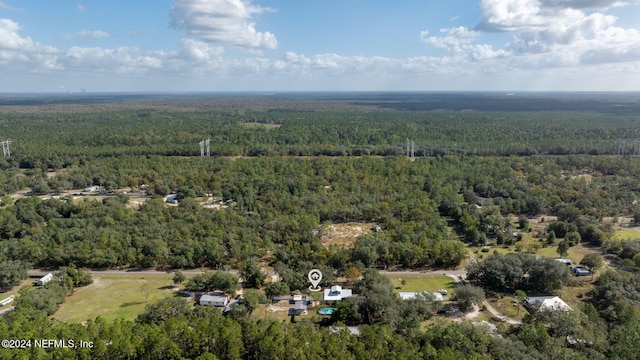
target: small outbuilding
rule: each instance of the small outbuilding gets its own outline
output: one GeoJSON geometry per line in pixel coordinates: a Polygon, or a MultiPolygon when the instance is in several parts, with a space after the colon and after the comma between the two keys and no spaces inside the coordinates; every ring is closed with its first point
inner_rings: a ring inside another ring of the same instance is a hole
{"type": "Polygon", "coordinates": [[[572,268],[571,266],[571,271],[577,276],[586,276],[590,275],[590,271],[586,268],[578,266],[573,266],[572,268]]]}
{"type": "Polygon", "coordinates": [[[556,258],[554,260],[564,264],[568,266],[571,266],[572,264],[572,260],[570,259],[556,258]]]}
{"type": "Polygon", "coordinates": [[[173,204],[177,203],[178,199],[178,195],[176,194],[171,194],[164,197],[163,200],[166,203],[173,204]]]}
{"type": "Polygon", "coordinates": [[[215,292],[217,293],[212,293],[204,294],[200,297],[199,302],[200,305],[211,306],[222,307],[226,307],[230,300],[229,296],[225,294],[215,292]]]}
{"type": "Polygon", "coordinates": [[[45,285],[53,279],[53,274],[51,273],[46,274],[46,275],[39,279],[34,282],[34,285],[39,286],[43,286],[45,285]]]}
{"type": "Polygon", "coordinates": [[[568,311],[572,311],[572,308],[568,305],[560,298],[557,296],[539,296],[537,297],[529,297],[525,302],[525,306],[530,309],[537,310],[553,310],[568,311]]]}
{"type": "Polygon", "coordinates": [[[12,295],[0,301],[0,306],[4,306],[14,301],[15,297],[15,295],[12,295]]]}

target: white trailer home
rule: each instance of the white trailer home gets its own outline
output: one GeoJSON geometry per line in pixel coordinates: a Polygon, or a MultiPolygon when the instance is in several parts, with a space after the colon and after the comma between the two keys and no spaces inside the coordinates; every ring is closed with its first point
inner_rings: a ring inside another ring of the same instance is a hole
{"type": "Polygon", "coordinates": [[[46,275],[39,279],[34,282],[34,285],[39,286],[43,286],[53,279],[53,274],[51,273],[46,274],[46,275]]]}

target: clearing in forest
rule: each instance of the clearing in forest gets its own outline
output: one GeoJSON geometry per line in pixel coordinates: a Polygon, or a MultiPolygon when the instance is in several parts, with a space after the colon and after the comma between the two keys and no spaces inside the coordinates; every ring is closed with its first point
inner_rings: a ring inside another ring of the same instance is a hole
{"type": "Polygon", "coordinates": [[[282,126],[282,124],[272,123],[264,123],[252,122],[248,122],[246,123],[242,123],[243,126],[250,128],[261,128],[272,129],[276,129],[282,126]]]}
{"type": "Polygon", "coordinates": [[[322,226],[322,244],[328,249],[332,244],[338,248],[352,248],[354,245],[357,238],[362,235],[372,232],[372,228],[376,223],[355,223],[351,223],[331,224],[322,226]]]}
{"type": "Polygon", "coordinates": [[[449,277],[445,275],[429,274],[417,274],[385,274],[384,276],[390,279],[395,292],[436,292],[441,289],[447,289],[449,297],[454,294],[457,284],[449,277]],[[402,283],[404,280],[404,286],[402,283]]]}
{"type": "Polygon", "coordinates": [[[59,309],[53,317],[64,322],[79,323],[94,319],[99,316],[109,321],[120,318],[127,320],[135,320],[138,314],[142,313],[146,305],[166,297],[174,296],[175,292],[172,286],[172,275],[160,276],[151,276],[127,274],[128,275],[115,275],[93,276],[94,283],[84,287],[77,288],[73,294],[65,299],[65,303],[61,305],[59,309]]]}

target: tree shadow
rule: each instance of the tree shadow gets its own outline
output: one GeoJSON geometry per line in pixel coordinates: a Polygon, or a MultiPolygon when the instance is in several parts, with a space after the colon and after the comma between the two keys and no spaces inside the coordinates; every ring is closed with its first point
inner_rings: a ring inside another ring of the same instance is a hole
{"type": "Polygon", "coordinates": [[[137,302],[127,302],[120,305],[120,307],[125,308],[123,307],[128,307],[138,305],[146,303],[144,302],[141,301],[137,302]]]}

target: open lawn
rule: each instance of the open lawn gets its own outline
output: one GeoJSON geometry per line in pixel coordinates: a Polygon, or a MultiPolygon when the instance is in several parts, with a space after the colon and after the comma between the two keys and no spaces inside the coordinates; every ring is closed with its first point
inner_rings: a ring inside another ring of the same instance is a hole
{"type": "Polygon", "coordinates": [[[594,285],[591,281],[591,277],[579,277],[572,280],[571,286],[565,287],[558,292],[558,296],[570,306],[575,309],[582,309],[584,303],[582,299],[589,291],[593,289],[594,285]]]}
{"type": "MultiPolygon", "coordinates": [[[[522,252],[527,252],[526,241],[522,241],[513,246],[508,247],[496,246],[489,247],[489,252],[482,253],[479,248],[470,248],[469,250],[475,259],[481,261],[481,259],[488,256],[496,251],[504,255],[516,252],[516,248],[518,244],[523,245],[522,252]],[[474,250],[478,250],[477,254],[474,250]]],[[[599,253],[596,248],[593,248],[579,244],[569,248],[567,258],[571,259],[574,264],[578,264],[586,254],[593,253],[599,253]]],[[[531,252],[533,255],[554,258],[560,258],[560,256],[556,250],[557,248],[557,241],[553,246],[539,247],[535,252],[531,252]]]]}
{"type": "Polygon", "coordinates": [[[455,290],[456,284],[451,278],[444,275],[422,274],[414,274],[404,275],[388,274],[390,275],[384,275],[390,279],[395,292],[423,292],[421,291],[435,292],[442,288],[447,289],[450,294],[455,290]],[[405,285],[402,285],[402,280],[405,280],[405,285]]]}
{"type": "MultiPolygon", "coordinates": [[[[291,322],[291,317],[288,313],[289,304],[273,304],[272,310],[278,310],[276,311],[270,311],[266,309],[270,306],[268,305],[260,304],[251,315],[256,318],[279,322],[291,322]]],[[[316,322],[323,318],[330,318],[330,315],[320,315],[317,313],[318,307],[310,308],[309,307],[307,315],[300,315],[295,317],[296,321],[310,320],[316,322]]]]}
{"type": "Polygon", "coordinates": [[[626,227],[620,227],[616,229],[614,236],[617,239],[625,240],[629,240],[633,239],[640,238],[640,233],[636,228],[626,227]]]}
{"type": "Polygon", "coordinates": [[[172,275],[162,275],[146,276],[138,274],[127,274],[125,275],[108,275],[94,276],[93,284],[76,289],[75,293],[67,298],[54,317],[62,321],[74,323],[82,322],[99,316],[109,321],[120,318],[127,320],[133,320],[144,311],[145,306],[162,298],[171,296],[175,293],[172,287],[172,275]]]}
{"type": "Polygon", "coordinates": [[[3,300],[13,295],[15,296],[15,298],[14,302],[8,304],[4,306],[0,306],[0,310],[5,309],[3,308],[8,308],[15,305],[15,300],[18,298],[20,289],[24,287],[33,288],[33,282],[37,279],[33,278],[29,278],[25,280],[24,280],[18,285],[9,290],[10,291],[0,293],[0,300],[3,300]]]}
{"type": "Polygon", "coordinates": [[[246,122],[248,123],[242,123],[241,125],[248,128],[259,128],[272,129],[276,129],[282,126],[282,124],[268,123],[246,122]]]}
{"type": "Polygon", "coordinates": [[[520,320],[520,322],[527,313],[526,309],[522,306],[517,298],[509,296],[504,296],[500,298],[488,298],[487,300],[489,304],[501,314],[513,319],[520,320]]]}

